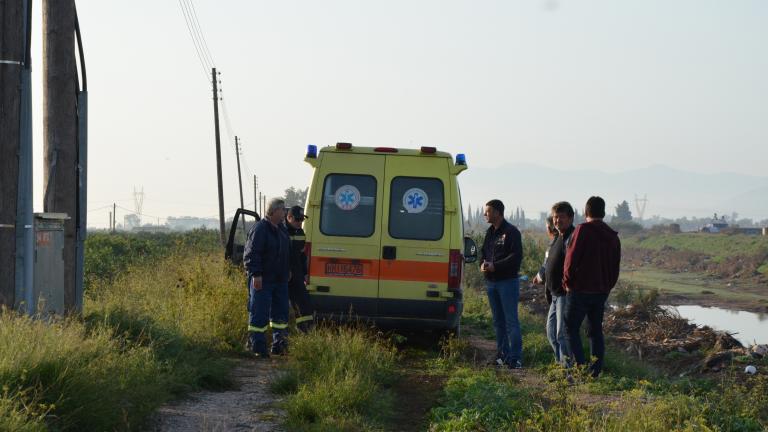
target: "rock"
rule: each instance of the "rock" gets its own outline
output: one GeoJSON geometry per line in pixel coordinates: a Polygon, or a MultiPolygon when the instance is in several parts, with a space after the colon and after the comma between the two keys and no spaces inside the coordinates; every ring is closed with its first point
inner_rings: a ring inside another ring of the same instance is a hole
{"type": "Polygon", "coordinates": [[[760,358],[765,357],[768,353],[768,344],[763,344],[759,345],[754,345],[750,348],[750,352],[752,356],[756,358],[760,358]]]}

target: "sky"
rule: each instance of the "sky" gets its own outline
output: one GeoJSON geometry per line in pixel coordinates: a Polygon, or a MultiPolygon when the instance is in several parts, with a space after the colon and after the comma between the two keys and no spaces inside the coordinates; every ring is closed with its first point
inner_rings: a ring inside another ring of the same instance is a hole
{"type": "MultiPolygon", "coordinates": [[[[233,135],[242,138],[245,205],[253,207],[253,174],[258,176],[261,190],[269,197],[280,195],[287,186],[308,186],[312,172],[303,159],[307,144],[330,145],[343,140],[360,146],[435,147],[453,153],[466,153],[470,168],[459,179],[489,193],[513,187],[535,187],[535,178],[527,185],[473,184],[473,173],[519,162],[561,170],[595,170],[616,173],[662,164],[697,173],[735,173],[765,177],[768,158],[768,2],[760,0],[716,1],[693,0],[579,1],[534,0],[518,1],[393,0],[382,2],[353,0],[295,1],[196,1],[194,6],[209,49],[220,74],[222,93],[222,150],[226,215],[239,205],[233,135]]],[[[198,58],[178,1],[78,0],[77,4],[84,42],[89,89],[89,226],[106,227],[111,203],[132,210],[134,188],[143,189],[145,222],[163,221],[168,216],[218,217],[212,94],[208,74],[198,58]]],[[[42,211],[42,70],[40,2],[36,2],[33,43],[36,211],[42,211]]],[[[542,210],[532,202],[520,202],[530,215],[542,210]]],[[[118,209],[118,223],[128,211],[118,209]]],[[[478,203],[485,197],[468,197],[478,203]]]]}

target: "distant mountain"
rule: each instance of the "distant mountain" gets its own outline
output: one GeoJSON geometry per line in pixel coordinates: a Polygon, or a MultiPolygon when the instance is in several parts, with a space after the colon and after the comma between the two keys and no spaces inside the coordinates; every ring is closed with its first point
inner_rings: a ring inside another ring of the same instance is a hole
{"type": "Polygon", "coordinates": [[[730,216],[734,211],[741,217],[759,219],[768,218],[768,178],[732,173],[704,174],[684,171],[661,165],[617,173],[608,173],[595,170],[561,170],[524,163],[514,163],[491,169],[472,167],[460,176],[464,207],[470,202],[475,208],[492,198],[501,198],[510,209],[519,206],[525,209],[529,217],[535,217],[537,211],[545,211],[556,201],[567,200],[580,210],[590,195],[599,195],[606,199],[609,214],[621,200],[628,200],[633,216],[637,216],[634,201],[636,195],[641,198],[647,194],[648,201],[644,217],[655,215],[674,218],[685,216],[704,217],[716,213],[730,216]]]}

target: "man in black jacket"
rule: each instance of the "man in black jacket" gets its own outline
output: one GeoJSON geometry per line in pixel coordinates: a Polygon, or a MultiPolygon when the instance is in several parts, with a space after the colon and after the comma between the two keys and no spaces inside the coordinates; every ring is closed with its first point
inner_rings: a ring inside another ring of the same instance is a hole
{"type": "Polygon", "coordinates": [[[484,216],[491,225],[487,230],[481,253],[481,270],[485,275],[488,299],[492,312],[497,344],[497,358],[493,361],[497,366],[505,365],[510,368],[517,369],[522,368],[522,337],[518,317],[519,283],[518,275],[522,259],[522,245],[520,231],[504,219],[504,204],[496,199],[488,202],[485,207],[484,216]]]}
{"type": "Polygon", "coordinates": [[[302,226],[303,221],[307,218],[301,206],[296,205],[290,208],[287,214],[285,225],[291,242],[289,263],[290,267],[290,278],[288,286],[288,293],[290,302],[295,314],[295,322],[298,329],[305,332],[311,328],[314,311],[309,293],[306,288],[306,279],[308,267],[307,256],[304,251],[306,239],[302,226]]]}
{"type": "Polygon", "coordinates": [[[551,299],[550,306],[546,322],[546,333],[555,355],[556,361],[563,363],[567,361],[569,354],[567,347],[565,321],[565,312],[567,297],[562,284],[566,251],[571,239],[571,235],[575,229],[573,225],[574,211],[571,205],[566,201],[555,203],[551,209],[554,224],[558,233],[549,250],[548,257],[546,262],[543,281],[548,295],[551,299]]]}
{"type": "Polygon", "coordinates": [[[271,326],[273,339],[272,354],[281,354],[286,349],[289,305],[288,301],[289,257],[289,239],[282,222],[285,216],[285,208],[284,201],[274,198],[269,204],[266,216],[254,225],[250,230],[244,252],[244,264],[247,270],[249,294],[248,300],[249,320],[249,340],[252,351],[260,357],[270,357],[267,350],[265,333],[271,326]]]}

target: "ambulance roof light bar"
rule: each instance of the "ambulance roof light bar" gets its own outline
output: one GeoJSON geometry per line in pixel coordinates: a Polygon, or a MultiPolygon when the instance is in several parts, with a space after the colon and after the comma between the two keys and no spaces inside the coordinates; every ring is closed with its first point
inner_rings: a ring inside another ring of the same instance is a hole
{"type": "Polygon", "coordinates": [[[339,150],[351,150],[353,144],[349,143],[340,142],[336,144],[336,148],[339,150]]]}

